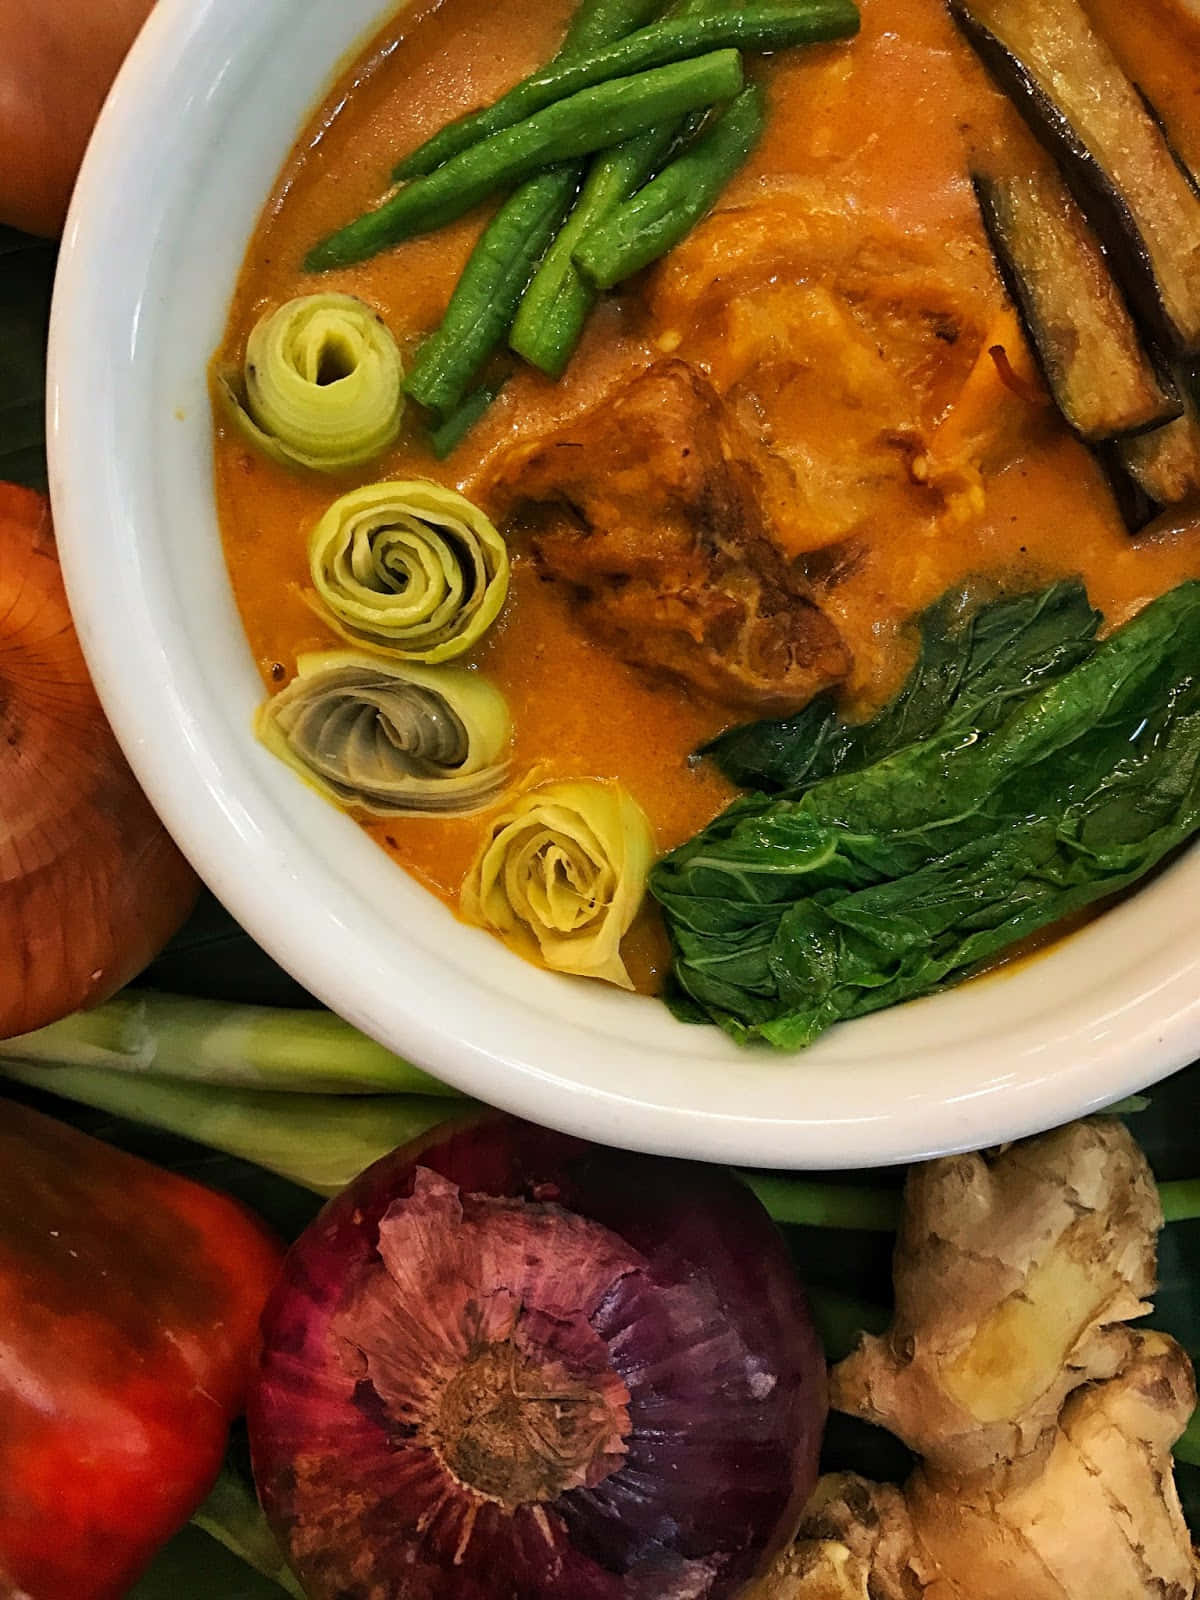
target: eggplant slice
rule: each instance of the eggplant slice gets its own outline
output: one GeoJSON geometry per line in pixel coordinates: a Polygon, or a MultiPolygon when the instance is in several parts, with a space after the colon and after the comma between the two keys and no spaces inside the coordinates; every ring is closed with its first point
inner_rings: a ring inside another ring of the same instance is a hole
{"type": "Polygon", "coordinates": [[[1200,199],[1200,178],[1189,164],[1178,144],[1165,118],[1140,85],[1135,83],[1134,87],[1147,113],[1158,128],[1176,165],[1193,193],[1200,199]]]}
{"type": "Polygon", "coordinates": [[[1103,456],[1120,510],[1131,532],[1138,532],[1163,512],[1176,507],[1200,503],[1200,408],[1197,404],[1194,382],[1181,381],[1179,386],[1186,406],[1181,418],[1139,437],[1121,441],[1103,456]]]}
{"type": "Polygon", "coordinates": [[[950,12],[995,79],[1058,161],[1065,179],[1098,235],[1135,312],[1150,333],[1177,356],[1200,354],[1200,201],[1184,177],[1159,126],[1076,0],[948,0],[950,12]]]}
{"type": "Polygon", "coordinates": [[[1061,178],[1051,172],[993,178],[976,176],[974,182],[985,226],[1003,278],[1021,316],[1053,397],[1069,426],[1090,445],[1159,428],[1183,413],[1183,403],[1172,381],[1145,347],[1099,245],[1061,178]]]}

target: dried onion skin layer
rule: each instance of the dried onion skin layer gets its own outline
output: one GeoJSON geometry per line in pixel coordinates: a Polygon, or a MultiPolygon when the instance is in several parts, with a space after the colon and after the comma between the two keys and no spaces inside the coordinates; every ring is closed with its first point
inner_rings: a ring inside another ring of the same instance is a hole
{"type": "Polygon", "coordinates": [[[0,482],[0,1039],[29,1033],[83,1008],[97,1006],[134,978],[162,950],[195,905],[200,885],[140,789],[104,716],[71,620],[46,498],[30,490],[0,482]]]}
{"type": "Polygon", "coordinates": [[[510,565],[507,544],[487,516],[461,494],[425,479],[376,483],[355,489],[337,500],[316,525],[309,540],[310,573],[322,613],[348,641],[406,659],[433,664],[459,656],[475,646],[499,614],[508,591],[510,565]]]}
{"type": "Polygon", "coordinates": [[[336,292],[295,298],[260,319],[250,334],[242,373],[218,372],[217,386],[236,425],[257,449],[280,464],[333,473],[364,465],[384,453],[398,437],[404,408],[403,367],[396,340],[377,313],[358,298],[336,292]]]}
{"type": "Polygon", "coordinates": [[[826,1407],[824,1360],[783,1240],[755,1198],[726,1172],[693,1164],[619,1153],[490,1113],[443,1128],[379,1161],[326,1207],[293,1248],[263,1319],[264,1351],[248,1412],[256,1482],[268,1517],[310,1600],[722,1600],[735,1594],[791,1539],[814,1482],[826,1407]]]}
{"type": "Polygon", "coordinates": [[[301,655],[295,680],[261,707],[255,724],[259,740],[332,803],[382,817],[464,815],[487,807],[504,789],[510,770],[511,722],[504,696],[482,674],[455,667],[432,668],[394,664],[368,653],[335,651],[301,655]]]}
{"type": "Polygon", "coordinates": [[[648,819],[632,796],[618,783],[585,779],[546,783],[523,794],[492,821],[489,836],[466,877],[459,901],[463,919],[487,928],[524,958],[559,972],[600,979],[630,990],[633,985],[620,954],[620,944],[641,907],[656,846],[648,819]]]}

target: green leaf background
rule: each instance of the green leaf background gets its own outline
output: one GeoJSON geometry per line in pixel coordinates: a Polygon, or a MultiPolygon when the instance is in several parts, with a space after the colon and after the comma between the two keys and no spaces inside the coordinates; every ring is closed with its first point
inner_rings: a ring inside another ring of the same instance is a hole
{"type": "MultiPolygon", "coordinates": [[[[41,488],[45,482],[43,412],[45,343],[55,255],[53,247],[0,229],[0,477],[41,488]]],[[[317,1004],[244,933],[211,897],[205,896],[189,923],[141,981],[174,992],[269,1005],[317,1004]]],[[[250,1165],[192,1143],[8,1084],[5,1090],[122,1147],[233,1195],[267,1219],[286,1239],[296,1236],[320,1205],[312,1194],[250,1165]]],[[[130,1600],[278,1600],[283,1591],[193,1525],[171,1542],[133,1592],[130,1600]]],[[[890,1237],[793,1227],[788,1234],[798,1268],[808,1281],[846,1296],[849,1303],[886,1308],[890,1301],[890,1237]]],[[[1132,1124],[1161,1179],[1178,1179],[1200,1174],[1193,1131],[1200,1078],[1197,1066],[1152,1090],[1149,1108],[1137,1113],[1132,1124]]],[[[1160,1247],[1161,1285],[1152,1322],[1177,1336],[1195,1357],[1200,1357],[1200,1222],[1168,1226],[1160,1247]]],[[[892,1437],[847,1418],[834,1417],[826,1443],[827,1468],[853,1467],[876,1477],[901,1479],[912,1459],[892,1437]]],[[[1180,1465],[1177,1476],[1195,1528],[1200,1522],[1200,1470],[1180,1465]]],[[[234,1436],[228,1469],[234,1481],[249,1482],[244,1436],[234,1436]]],[[[868,1175],[873,1183],[900,1184],[900,1171],[868,1175]]],[[[863,1174],[833,1174],[829,1182],[864,1182],[863,1174]]]]}
{"type": "Polygon", "coordinates": [[[0,228],[0,478],[43,489],[46,479],[43,422],[45,386],[45,347],[56,252],[52,244],[0,228]]]}

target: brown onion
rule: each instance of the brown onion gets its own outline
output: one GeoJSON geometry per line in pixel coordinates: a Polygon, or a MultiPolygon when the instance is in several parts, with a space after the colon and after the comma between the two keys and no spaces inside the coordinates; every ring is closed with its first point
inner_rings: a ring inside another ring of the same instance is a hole
{"type": "Polygon", "coordinates": [[[38,233],[57,234],[61,229],[77,170],[96,118],[122,60],[153,4],[150,0],[6,0],[0,8],[0,222],[38,233]]]}
{"type": "Polygon", "coordinates": [[[196,897],[198,882],[142,795],[101,710],[72,626],[45,498],[12,485],[0,484],[0,1038],[27,1032],[108,997],[146,965],[183,921],[196,897]]]}
{"type": "Polygon", "coordinates": [[[814,1480],[825,1411],[824,1360],[781,1236],[751,1193],[720,1169],[611,1151],[492,1113],[444,1128],[376,1163],[325,1209],[293,1248],[264,1317],[264,1357],[248,1407],[255,1474],[267,1513],[311,1600],[719,1600],[734,1593],[791,1538],[814,1480]]]}

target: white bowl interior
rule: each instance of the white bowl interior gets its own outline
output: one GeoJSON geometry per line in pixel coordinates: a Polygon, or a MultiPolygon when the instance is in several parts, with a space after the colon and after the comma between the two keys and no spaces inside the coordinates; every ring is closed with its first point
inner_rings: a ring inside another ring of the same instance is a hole
{"type": "Polygon", "coordinates": [[[762,1165],[832,1167],[894,1161],[996,1141],[1055,1123],[1113,1100],[1183,1064],[1200,1046],[1200,856],[1187,857],[1134,898],[1045,956],[983,982],[839,1029],[800,1057],[741,1051],[714,1030],[676,1024],[659,1003],[535,971],[453,916],[255,743],[249,730],[261,688],[231,597],[216,526],[205,366],[219,339],[245,246],[281,163],[335,67],[388,13],[378,0],[161,0],[104,114],[72,208],[56,292],[51,367],[52,487],[64,566],[83,643],[105,706],[141,781],[200,872],[246,928],[314,993],[361,1028],[469,1092],[541,1121],[626,1147],[762,1165]]]}

